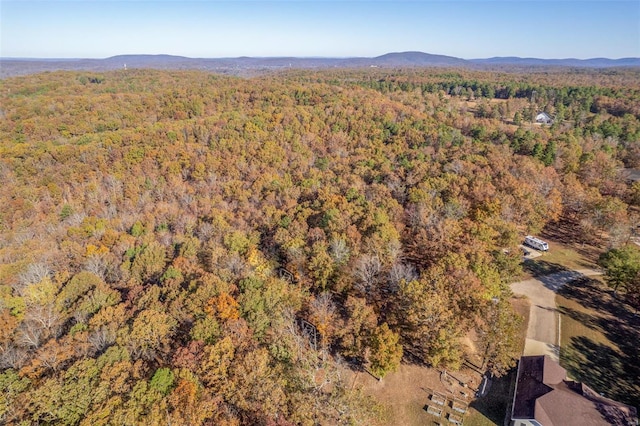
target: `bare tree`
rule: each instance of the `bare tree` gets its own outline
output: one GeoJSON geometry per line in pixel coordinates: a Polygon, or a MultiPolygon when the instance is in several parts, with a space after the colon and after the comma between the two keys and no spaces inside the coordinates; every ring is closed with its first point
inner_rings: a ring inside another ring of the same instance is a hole
{"type": "Polygon", "coordinates": [[[215,231],[214,226],[207,222],[200,222],[196,230],[196,234],[203,243],[207,242],[212,239],[215,235],[215,231]]]}
{"type": "Polygon", "coordinates": [[[68,224],[72,226],[78,226],[83,222],[86,217],[86,213],[80,212],[82,213],[75,213],[70,216],[67,220],[68,224]]]}
{"type": "Polygon", "coordinates": [[[104,281],[105,280],[108,268],[108,263],[106,257],[101,255],[94,255],[89,257],[86,261],[84,266],[86,271],[90,272],[99,277],[104,281]]]}
{"type": "Polygon", "coordinates": [[[19,293],[17,294],[23,295],[23,292],[26,287],[31,284],[35,284],[40,282],[46,278],[51,278],[52,272],[48,265],[44,263],[33,263],[28,266],[25,271],[24,271],[18,275],[19,281],[17,285],[14,289],[19,293]]]}
{"type": "Polygon", "coordinates": [[[309,310],[310,312],[310,318],[313,324],[317,329],[320,334],[323,349],[328,343],[330,335],[332,335],[335,322],[336,306],[329,292],[324,292],[318,296],[311,302],[309,310]]]}
{"type": "Polygon", "coordinates": [[[43,366],[55,372],[59,371],[65,362],[69,359],[68,354],[68,348],[54,340],[51,340],[39,350],[36,357],[43,366]]]}
{"type": "Polygon", "coordinates": [[[609,248],[618,248],[626,244],[630,241],[631,237],[631,225],[627,222],[617,222],[612,225],[608,230],[609,248]]]}
{"type": "Polygon", "coordinates": [[[23,348],[14,346],[13,344],[9,344],[5,347],[0,347],[0,369],[4,369],[11,368],[17,370],[21,368],[26,362],[28,358],[27,351],[23,348]]]}
{"type": "Polygon", "coordinates": [[[25,314],[25,318],[18,328],[16,342],[22,346],[33,348],[39,348],[49,337],[57,337],[60,330],[61,320],[59,313],[55,309],[52,303],[47,305],[31,305],[25,314]]]}
{"type": "Polygon", "coordinates": [[[60,315],[56,310],[53,304],[49,304],[47,305],[34,305],[29,308],[25,315],[25,321],[32,322],[37,326],[42,328],[46,337],[51,337],[49,336],[57,337],[61,323],[61,319],[60,315]]]}
{"type": "Polygon", "coordinates": [[[375,285],[382,268],[381,262],[378,256],[370,255],[362,255],[356,262],[354,271],[354,275],[357,279],[356,288],[366,294],[375,285]]]}
{"type": "Polygon", "coordinates": [[[94,349],[95,353],[99,353],[114,343],[116,337],[114,332],[107,327],[103,326],[91,333],[88,337],[88,341],[92,348],[94,349]]]}
{"type": "Polygon", "coordinates": [[[339,264],[344,262],[348,259],[350,252],[349,248],[346,243],[345,239],[339,238],[341,239],[333,239],[330,244],[330,254],[334,261],[339,264]]]}
{"type": "Polygon", "coordinates": [[[36,348],[40,347],[44,340],[44,330],[34,321],[24,320],[18,329],[16,342],[25,347],[36,348]]]}
{"type": "MultiPolygon", "coordinates": [[[[289,343],[295,354],[294,358],[296,367],[303,379],[305,387],[309,388],[316,398],[321,398],[325,393],[327,389],[340,380],[340,372],[329,353],[328,348],[323,346],[316,348],[310,344],[308,336],[302,331],[297,322],[293,313],[288,313],[282,336],[283,340],[289,343]]],[[[336,308],[328,293],[325,293],[317,299],[318,309],[331,311],[336,308]]]]}
{"type": "Polygon", "coordinates": [[[226,264],[226,268],[236,277],[240,278],[244,278],[245,274],[246,274],[247,266],[243,259],[237,254],[233,252],[228,258],[226,264]]]}
{"type": "Polygon", "coordinates": [[[388,278],[389,290],[394,293],[398,291],[401,281],[408,282],[418,279],[418,273],[413,265],[400,262],[395,262],[392,266],[388,274],[388,278]]]}

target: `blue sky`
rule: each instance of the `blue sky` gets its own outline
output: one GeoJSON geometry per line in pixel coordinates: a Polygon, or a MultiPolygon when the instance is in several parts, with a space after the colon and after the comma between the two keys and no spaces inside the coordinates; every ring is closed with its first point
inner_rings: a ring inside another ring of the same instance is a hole
{"type": "Polygon", "coordinates": [[[372,0],[338,1],[323,0],[255,1],[88,0],[62,1],[0,0],[0,57],[81,58],[102,58],[122,54],[169,54],[193,57],[281,56],[377,56],[385,53],[412,50],[455,56],[469,59],[498,56],[514,56],[547,58],[640,57],[640,1],[516,0],[506,1],[479,0],[469,1],[392,1],[372,0]]]}

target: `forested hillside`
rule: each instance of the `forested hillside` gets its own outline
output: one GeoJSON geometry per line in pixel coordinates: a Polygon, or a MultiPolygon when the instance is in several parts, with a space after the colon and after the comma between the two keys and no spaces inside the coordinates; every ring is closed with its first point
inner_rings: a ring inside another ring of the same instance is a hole
{"type": "Polygon", "coordinates": [[[63,72],[34,75],[0,81],[0,383],[0,422],[10,424],[266,424],[373,424],[384,419],[384,409],[345,381],[345,370],[362,366],[380,378],[396,368],[401,360],[456,369],[465,357],[460,339],[474,328],[483,339],[490,370],[499,375],[515,364],[517,315],[510,309],[508,284],[520,275],[522,236],[539,232],[551,221],[571,223],[579,240],[617,248],[628,241],[640,201],[640,183],[627,183],[621,168],[640,167],[640,71],[558,71],[527,75],[447,70],[294,72],[244,79],[194,72],[123,70],[100,74],[63,72]],[[531,123],[541,110],[555,118],[551,127],[531,123]]]}

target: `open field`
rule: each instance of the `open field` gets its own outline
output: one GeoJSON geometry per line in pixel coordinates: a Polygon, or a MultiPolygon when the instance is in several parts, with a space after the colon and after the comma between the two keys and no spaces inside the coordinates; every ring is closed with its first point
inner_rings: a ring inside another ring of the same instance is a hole
{"type": "Polygon", "coordinates": [[[537,277],[554,274],[560,272],[568,271],[569,269],[562,266],[556,263],[550,262],[546,260],[546,256],[542,256],[532,260],[527,260],[523,263],[523,267],[524,273],[522,280],[525,280],[537,277]]]}
{"type": "Polygon", "coordinates": [[[583,382],[608,397],[640,407],[640,355],[638,351],[638,342],[640,342],[640,316],[634,314],[633,309],[622,301],[614,297],[612,290],[606,287],[599,281],[586,278],[567,284],[557,296],[557,303],[561,316],[561,345],[560,360],[571,378],[583,382]]]}
{"type": "Polygon", "coordinates": [[[558,244],[552,243],[550,251],[546,253],[544,253],[541,259],[550,264],[555,264],[567,269],[597,268],[597,264],[595,262],[595,258],[593,261],[579,253],[576,249],[568,245],[558,244]]]}
{"type": "Polygon", "coordinates": [[[523,317],[523,321],[521,325],[520,334],[521,338],[521,346],[519,349],[521,352],[524,347],[524,338],[528,326],[530,311],[530,304],[527,298],[515,297],[511,299],[511,303],[514,309],[517,313],[523,317]]]}

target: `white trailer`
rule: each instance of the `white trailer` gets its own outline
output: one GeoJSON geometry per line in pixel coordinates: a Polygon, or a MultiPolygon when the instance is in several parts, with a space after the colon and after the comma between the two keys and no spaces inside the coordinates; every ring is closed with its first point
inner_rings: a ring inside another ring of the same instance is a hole
{"type": "Polygon", "coordinates": [[[526,236],[524,242],[524,244],[537,250],[544,251],[548,251],[549,248],[547,243],[544,241],[532,236],[526,236]]]}

